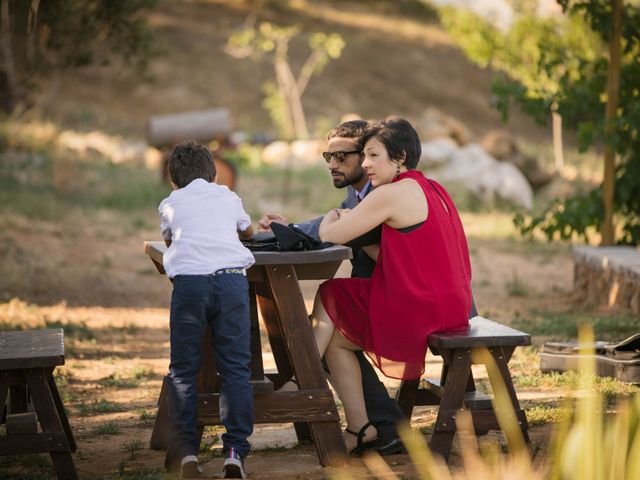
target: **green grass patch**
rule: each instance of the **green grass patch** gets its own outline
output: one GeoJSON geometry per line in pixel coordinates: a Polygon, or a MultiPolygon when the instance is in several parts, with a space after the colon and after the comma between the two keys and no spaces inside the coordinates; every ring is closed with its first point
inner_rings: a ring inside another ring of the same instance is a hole
{"type": "Polygon", "coordinates": [[[102,399],[87,403],[81,403],[76,406],[81,415],[86,415],[104,413],[109,413],[122,412],[126,410],[125,407],[120,404],[102,399]]]}
{"type": "Polygon", "coordinates": [[[51,320],[45,320],[45,328],[62,328],[64,331],[65,339],[84,340],[95,340],[95,335],[91,329],[83,321],[75,322],[62,322],[58,320],[53,321],[51,320]]]}
{"type": "Polygon", "coordinates": [[[514,270],[511,280],[506,283],[507,292],[510,296],[517,297],[524,297],[528,295],[528,291],[529,287],[521,280],[514,270]]]}
{"type": "Polygon", "coordinates": [[[638,393],[640,393],[640,387],[630,384],[622,382],[614,378],[593,375],[591,379],[585,379],[585,374],[570,371],[565,372],[554,372],[546,374],[540,373],[528,375],[513,376],[514,385],[519,388],[559,389],[566,390],[576,390],[587,380],[592,383],[594,391],[600,393],[609,404],[614,402],[620,398],[626,398],[638,393]]]}
{"type": "Polygon", "coordinates": [[[131,374],[134,378],[139,380],[153,378],[155,374],[154,370],[148,366],[138,366],[131,369],[131,374]]]}
{"type": "Polygon", "coordinates": [[[88,480],[151,480],[173,480],[178,478],[178,475],[168,474],[162,467],[156,468],[127,468],[126,463],[122,462],[118,467],[117,472],[111,474],[87,477],[82,477],[88,480]]]}
{"type": "Polygon", "coordinates": [[[156,412],[150,412],[146,410],[142,410],[139,417],[141,421],[148,422],[155,421],[156,416],[156,412]]]}
{"type": "Polygon", "coordinates": [[[2,480],[47,480],[56,478],[50,458],[48,454],[40,454],[38,455],[13,455],[0,457],[0,471],[2,480]]]}
{"type": "Polygon", "coordinates": [[[119,434],[120,430],[117,424],[113,422],[108,422],[97,426],[95,430],[96,434],[105,435],[112,435],[119,434]]]}
{"type": "Polygon", "coordinates": [[[134,440],[127,441],[122,444],[122,448],[128,452],[130,456],[130,460],[135,460],[138,451],[143,448],[143,442],[139,439],[132,439],[134,440]]]}
{"type": "Polygon", "coordinates": [[[517,316],[513,321],[512,326],[531,334],[551,337],[559,339],[576,339],[578,332],[578,327],[583,324],[590,324],[593,328],[597,340],[614,341],[620,341],[637,332],[638,328],[638,318],[631,315],[616,315],[608,316],[585,312],[576,312],[558,313],[542,311],[535,311],[526,317],[517,316]]]}
{"type": "Polygon", "coordinates": [[[140,379],[136,378],[124,377],[119,373],[114,373],[97,381],[98,384],[104,387],[111,388],[125,389],[130,388],[137,388],[140,384],[140,379]]]}

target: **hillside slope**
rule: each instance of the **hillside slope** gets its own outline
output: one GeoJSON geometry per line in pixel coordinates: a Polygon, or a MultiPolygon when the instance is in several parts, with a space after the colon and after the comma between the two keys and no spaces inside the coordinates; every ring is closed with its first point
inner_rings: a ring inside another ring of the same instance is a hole
{"type": "MultiPolygon", "coordinates": [[[[433,14],[416,1],[388,2],[291,0],[287,1],[266,1],[258,16],[258,21],[269,21],[279,25],[299,25],[305,33],[321,31],[341,33],[347,44],[340,59],[330,63],[321,76],[312,78],[303,101],[311,128],[323,132],[345,113],[356,112],[367,118],[379,118],[393,113],[414,118],[428,107],[436,107],[461,120],[478,136],[491,129],[505,127],[489,104],[491,73],[480,69],[469,63],[438,25],[433,14]]],[[[80,71],[59,73],[50,76],[42,85],[38,99],[46,116],[68,127],[84,130],[96,128],[133,137],[143,137],[148,116],[155,114],[223,106],[231,110],[236,127],[254,132],[273,130],[269,116],[262,106],[262,84],[273,77],[272,68],[266,61],[238,60],[222,51],[230,32],[244,23],[252,2],[240,0],[163,0],[148,20],[156,34],[157,43],[164,53],[151,61],[149,71],[150,81],[144,81],[122,66],[91,67],[80,71]]],[[[516,111],[508,127],[512,132],[532,142],[548,139],[547,132],[516,111]]],[[[290,49],[295,65],[300,65],[307,53],[303,41],[298,40],[290,49]]]]}

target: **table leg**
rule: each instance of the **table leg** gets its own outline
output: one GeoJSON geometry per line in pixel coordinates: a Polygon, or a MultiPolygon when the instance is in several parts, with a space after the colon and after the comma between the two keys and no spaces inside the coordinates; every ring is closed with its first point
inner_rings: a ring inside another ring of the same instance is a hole
{"type": "Polygon", "coordinates": [[[59,479],[69,480],[73,480],[77,479],[77,474],[66,435],[56,409],[47,378],[52,373],[40,368],[24,370],[27,383],[31,392],[32,399],[43,433],[40,435],[53,434],[62,434],[61,439],[67,444],[62,446],[62,451],[49,451],[53,462],[56,475],[59,479]]]}
{"type": "Polygon", "coordinates": [[[68,419],[54,379],[53,375],[49,375],[48,383],[55,406],[63,428],[67,437],[70,446],[71,452],[77,452],[77,447],[68,419]]]}
{"type": "MultiPolygon", "coordinates": [[[[278,372],[278,376],[274,386],[277,389],[292,377],[293,371],[278,318],[278,315],[272,298],[271,293],[265,283],[255,284],[255,290],[261,314],[263,319],[278,372]]],[[[295,422],[294,426],[299,443],[311,441],[311,432],[306,422],[295,422]]]]}
{"type": "MultiPolygon", "coordinates": [[[[308,324],[308,317],[302,294],[294,267],[290,265],[274,265],[265,268],[273,300],[283,335],[283,337],[300,390],[311,389],[328,389],[315,342],[308,324]]],[[[335,421],[309,423],[321,465],[339,465],[346,463],[346,453],[339,422],[335,421]]]]}
{"type": "Polygon", "coordinates": [[[166,375],[163,379],[161,390],[158,400],[158,408],[150,441],[150,449],[155,450],[164,450],[168,447],[169,424],[168,399],[168,388],[167,384],[169,380],[166,375]]]}
{"type": "Polygon", "coordinates": [[[2,410],[1,416],[0,423],[1,424],[6,422],[7,408],[7,399],[9,392],[9,375],[6,371],[4,372],[0,372],[0,407],[2,410]]]}

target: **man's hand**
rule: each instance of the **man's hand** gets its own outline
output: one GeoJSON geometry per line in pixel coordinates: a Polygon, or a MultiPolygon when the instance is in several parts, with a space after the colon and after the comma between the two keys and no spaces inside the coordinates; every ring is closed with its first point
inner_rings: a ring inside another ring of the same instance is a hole
{"type": "Polygon", "coordinates": [[[239,238],[242,240],[249,240],[252,238],[253,234],[253,227],[251,224],[248,228],[242,231],[238,231],[239,238]]]}
{"type": "Polygon", "coordinates": [[[271,230],[270,226],[273,222],[285,225],[288,225],[290,222],[287,218],[277,213],[268,213],[262,217],[258,222],[258,231],[269,231],[271,230]]]}

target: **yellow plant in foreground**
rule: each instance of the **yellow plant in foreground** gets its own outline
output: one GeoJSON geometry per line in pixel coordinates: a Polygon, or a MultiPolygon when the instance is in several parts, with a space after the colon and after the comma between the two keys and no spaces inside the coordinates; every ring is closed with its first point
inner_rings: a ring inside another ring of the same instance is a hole
{"type": "MultiPolygon", "coordinates": [[[[482,455],[478,445],[469,412],[462,410],[456,417],[457,429],[463,463],[461,467],[452,469],[438,456],[432,454],[423,436],[406,425],[400,429],[400,434],[414,464],[419,480],[481,480],[485,479],[516,480],[533,480],[543,479],[560,480],[640,480],[640,396],[636,395],[619,403],[615,413],[606,413],[602,395],[594,391],[595,361],[584,356],[580,361],[581,384],[574,393],[572,403],[572,414],[557,426],[546,458],[533,461],[529,449],[525,444],[504,384],[493,385],[494,395],[493,405],[501,428],[505,435],[509,448],[509,454],[501,454],[497,447],[482,455]]],[[[372,478],[394,480],[400,479],[378,454],[370,454],[363,459],[372,478]]],[[[593,345],[593,332],[588,326],[580,329],[580,344],[593,345]]],[[[488,351],[478,353],[487,356],[487,369],[497,369],[488,351]]],[[[352,478],[348,471],[342,471],[334,476],[334,480],[344,480],[352,478]]],[[[585,347],[580,353],[591,353],[585,347]]]]}

